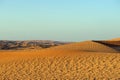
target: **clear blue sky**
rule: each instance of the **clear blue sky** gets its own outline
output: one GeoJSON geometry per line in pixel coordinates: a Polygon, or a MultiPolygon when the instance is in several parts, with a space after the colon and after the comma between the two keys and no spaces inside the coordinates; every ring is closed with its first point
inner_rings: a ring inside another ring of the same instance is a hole
{"type": "Polygon", "coordinates": [[[50,40],[69,41],[78,41],[96,39],[108,39],[113,38],[120,37],[120,0],[0,0],[0,40],[42,40],[50,40]]]}

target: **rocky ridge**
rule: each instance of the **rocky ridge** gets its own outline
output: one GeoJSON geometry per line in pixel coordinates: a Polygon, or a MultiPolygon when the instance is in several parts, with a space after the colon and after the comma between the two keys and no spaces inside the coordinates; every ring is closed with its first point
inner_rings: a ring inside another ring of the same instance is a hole
{"type": "Polygon", "coordinates": [[[0,40],[0,50],[5,50],[16,49],[14,50],[19,49],[30,49],[43,48],[48,48],[61,45],[68,44],[68,42],[52,41],[48,40],[34,40],[20,41],[12,41],[4,40],[0,40]]]}

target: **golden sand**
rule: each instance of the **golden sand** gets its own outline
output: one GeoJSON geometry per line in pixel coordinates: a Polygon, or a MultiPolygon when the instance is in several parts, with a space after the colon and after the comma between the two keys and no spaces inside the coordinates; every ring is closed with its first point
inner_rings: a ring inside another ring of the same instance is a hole
{"type": "Polygon", "coordinates": [[[37,50],[26,50],[0,51],[0,80],[120,80],[120,54],[115,50],[111,48],[101,44],[90,41],[86,41],[86,42],[75,43],[59,46],[41,50],[35,49],[37,50]]]}

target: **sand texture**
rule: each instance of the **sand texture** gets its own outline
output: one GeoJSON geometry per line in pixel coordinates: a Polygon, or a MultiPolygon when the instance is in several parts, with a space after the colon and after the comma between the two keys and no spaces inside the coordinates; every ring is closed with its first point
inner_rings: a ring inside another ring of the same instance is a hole
{"type": "MultiPolygon", "coordinates": [[[[86,42],[73,43],[45,49],[41,50],[37,49],[31,50],[13,50],[9,51],[5,50],[0,51],[0,80],[120,80],[120,54],[118,49],[115,49],[116,44],[111,44],[115,47],[111,46],[97,42],[91,41],[84,41],[86,42]]],[[[107,42],[108,44],[110,43],[108,42],[107,42]]]]}

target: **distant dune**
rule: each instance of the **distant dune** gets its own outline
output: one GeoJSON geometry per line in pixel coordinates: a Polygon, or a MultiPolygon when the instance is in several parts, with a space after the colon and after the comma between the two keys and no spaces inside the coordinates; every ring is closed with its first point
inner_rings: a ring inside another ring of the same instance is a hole
{"type": "Polygon", "coordinates": [[[113,38],[115,39],[111,39],[111,41],[120,41],[120,38],[113,38]]]}
{"type": "Polygon", "coordinates": [[[0,51],[0,80],[120,80],[120,53],[119,48],[120,46],[118,41],[98,41],[94,40],[92,41],[88,41],[72,43],[67,44],[54,47],[52,47],[45,49],[39,49],[19,50],[13,50],[7,51],[9,50],[4,50],[0,51]]]}

